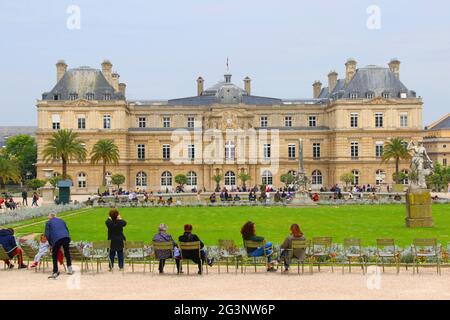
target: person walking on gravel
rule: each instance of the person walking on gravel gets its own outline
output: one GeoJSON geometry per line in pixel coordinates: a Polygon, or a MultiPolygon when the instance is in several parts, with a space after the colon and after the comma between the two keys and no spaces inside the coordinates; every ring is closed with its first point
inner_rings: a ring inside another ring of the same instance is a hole
{"type": "Polygon", "coordinates": [[[69,231],[66,224],[63,220],[56,217],[56,214],[52,213],[48,215],[48,220],[45,227],[45,235],[52,248],[53,272],[49,279],[55,279],[59,276],[58,265],[58,253],[63,246],[64,255],[66,259],[67,265],[67,272],[69,275],[73,274],[71,259],[69,248],[70,243],[71,239],[70,238],[69,231]]]}

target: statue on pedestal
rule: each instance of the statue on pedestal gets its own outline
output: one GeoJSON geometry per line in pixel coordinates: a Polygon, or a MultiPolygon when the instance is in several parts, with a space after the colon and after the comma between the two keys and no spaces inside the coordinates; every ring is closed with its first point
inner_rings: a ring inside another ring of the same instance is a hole
{"type": "Polygon", "coordinates": [[[408,151],[412,151],[411,171],[415,173],[416,177],[411,184],[412,187],[417,187],[423,189],[427,189],[426,181],[426,177],[432,174],[434,169],[432,160],[430,159],[424,146],[422,141],[419,141],[417,147],[412,140],[407,147],[408,151]]]}

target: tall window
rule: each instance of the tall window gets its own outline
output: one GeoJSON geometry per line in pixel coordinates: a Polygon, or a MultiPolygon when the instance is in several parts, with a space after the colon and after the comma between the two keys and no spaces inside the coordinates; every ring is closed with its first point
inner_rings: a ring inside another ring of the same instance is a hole
{"type": "Polygon", "coordinates": [[[375,149],[375,155],[377,158],[381,158],[383,154],[384,149],[383,142],[376,142],[375,149]]]}
{"type": "Polygon", "coordinates": [[[382,128],[383,126],[383,113],[379,112],[375,113],[375,127],[378,128],[382,128]]]}
{"type": "Polygon", "coordinates": [[[139,187],[146,187],[147,185],[147,175],[146,173],[141,171],[142,172],[138,172],[136,176],[136,186],[139,187]]]}
{"type": "Polygon", "coordinates": [[[265,185],[272,185],[273,181],[273,177],[271,171],[267,170],[265,170],[262,174],[262,184],[265,185]]]}
{"type": "Polygon", "coordinates": [[[193,116],[188,116],[187,119],[187,127],[190,128],[194,128],[194,126],[195,120],[193,116]]]}
{"type": "Polygon", "coordinates": [[[83,130],[86,129],[86,120],[85,115],[78,115],[77,120],[77,126],[79,130],[83,130]]]}
{"type": "Polygon", "coordinates": [[[163,159],[165,160],[169,160],[170,158],[170,145],[168,144],[164,144],[163,147],[163,159]]]}
{"type": "Polygon", "coordinates": [[[268,117],[266,116],[261,116],[260,119],[260,127],[266,128],[267,126],[268,128],[268,117]]]}
{"type": "Polygon", "coordinates": [[[313,158],[315,159],[319,159],[321,155],[321,150],[320,143],[313,143],[313,158]]]}
{"type": "Polygon", "coordinates": [[[227,171],[224,177],[224,184],[227,186],[235,186],[236,184],[236,176],[234,172],[232,171],[227,171]]]}
{"type": "Polygon", "coordinates": [[[271,144],[264,144],[263,149],[263,153],[264,159],[270,159],[271,155],[271,144]]]}
{"type": "Polygon", "coordinates": [[[138,120],[138,127],[141,128],[146,128],[146,117],[139,117],[138,120]]]}
{"type": "Polygon", "coordinates": [[[402,173],[405,175],[405,179],[402,180],[402,184],[404,185],[408,185],[409,183],[409,171],[407,169],[403,169],[405,170],[402,170],[402,173]]]}
{"type": "Polygon", "coordinates": [[[194,160],[195,158],[195,145],[193,144],[189,145],[188,146],[188,159],[190,160],[194,160]]]}
{"type": "Polygon", "coordinates": [[[104,115],[103,118],[103,128],[106,129],[111,129],[111,115],[104,115]]]}
{"type": "Polygon", "coordinates": [[[225,145],[225,156],[226,160],[234,160],[235,158],[235,145],[233,141],[227,141],[225,145]]]}
{"type": "Polygon", "coordinates": [[[385,171],[380,169],[379,168],[376,172],[375,182],[377,186],[378,185],[379,185],[383,183],[385,179],[385,171]]]}
{"type": "Polygon", "coordinates": [[[144,160],[145,158],[145,145],[143,144],[138,144],[137,149],[137,156],[139,160],[144,160]]]}
{"type": "Polygon", "coordinates": [[[191,171],[187,173],[187,185],[192,186],[196,186],[197,184],[197,174],[195,172],[191,171]]]}
{"type": "Polygon", "coordinates": [[[359,185],[359,178],[360,174],[358,170],[352,170],[353,180],[353,185],[359,185]]]}
{"type": "Polygon", "coordinates": [[[317,117],[315,116],[309,116],[309,127],[316,127],[317,123],[317,117]]]}
{"type": "Polygon", "coordinates": [[[289,144],[288,147],[288,158],[292,160],[296,158],[296,145],[294,144],[289,144]]]}
{"type": "Polygon", "coordinates": [[[359,127],[358,126],[358,113],[351,113],[350,116],[350,127],[355,128],[359,127]]]}
{"type": "Polygon", "coordinates": [[[408,116],[405,112],[404,114],[400,114],[400,126],[403,127],[408,127],[408,116]]]}
{"type": "Polygon", "coordinates": [[[358,157],[359,155],[359,146],[358,142],[351,142],[351,157],[354,158],[358,157]]]}
{"type": "Polygon", "coordinates": [[[171,186],[172,184],[172,175],[169,171],[165,171],[161,176],[161,186],[171,186]]]}
{"type": "Polygon", "coordinates": [[[444,157],[442,161],[443,165],[443,166],[447,166],[447,159],[445,158],[444,157]]]}
{"type": "Polygon", "coordinates": [[[53,116],[52,114],[52,129],[55,130],[59,130],[61,128],[60,123],[61,119],[60,121],[60,115],[58,115],[54,114],[53,116]]]}
{"type": "Polygon", "coordinates": [[[312,177],[311,181],[312,185],[322,185],[323,183],[323,179],[321,171],[317,170],[314,170],[312,173],[312,177]]]}
{"type": "Polygon", "coordinates": [[[87,183],[86,174],[82,172],[83,173],[79,173],[78,176],[77,183],[78,181],[78,188],[85,188],[87,187],[87,183]]]}
{"type": "Polygon", "coordinates": [[[171,124],[170,117],[168,116],[164,116],[163,119],[163,127],[166,128],[170,128],[171,124]]]}
{"type": "Polygon", "coordinates": [[[292,116],[285,116],[285,127],[292,127],[292,116]]]}

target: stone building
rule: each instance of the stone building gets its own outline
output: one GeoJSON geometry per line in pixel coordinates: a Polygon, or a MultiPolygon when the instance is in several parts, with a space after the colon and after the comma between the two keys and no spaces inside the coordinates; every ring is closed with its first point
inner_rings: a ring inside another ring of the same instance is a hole
{"type": "MultiPolygon", "coordinates": [[[[312,87],[313,98],[291,100],[253,95],[249,76],[243,79],[243,87],[234,84],[230,72],[225,73],[224,80],[210,87],[205,87],[205,80],[200,76],[196,82],[197,92],[194,96],[167,100],[126,100],[126,86],[112,70],[112,65],[108,60],[101,63],[101,70],[88,67],[68,69],[65,61],[59,61],[56,66],[57,79],[55,87],[44,94],[37,103],[38,121],[37,139],[39,148],[38,176],[44,178],[61,171],[59,162],[44,163],[40,151],[52,132],[61,128],[71,129],[79,133],[89,152],[98,139],[112,139],[120,148],[120,165],[108,168],[108,174],[123,173],[126,178],[125,189],[170,190],[176,186],[175,175],[182,173],[188,176],[188,188],[212,190],[216,186],[212,176],[222,175],[221,185],[229,187],[242,185],[239,175],[244,172],[251,176],[246,186],[265,184],[281,187],[280,176],[289,171],[298,171],[300,144],[302,145],[305,173],[310,179],[314,189],[339,183],[341,174],[352,172],[358,185],[385,185],[392,182],[393,164],[380,164],[383,145],[392,137],[418,140],[422,139],[422,99],[400,81],[400,62],[395,58],[385,67],[369,65],[358,69],[354,58],[345,62],[345,72],[341,79],[335,71],[328,73],[328,85],[323,87],[320,81],[315,81],[312,87]]],[[[74,178],[75,192],[84,193],[95,192],[101,183],[101,165],[90,165],[88,160],[85,164],[71,163],[68,172],[74,178]]],[[[402,171],[409,168],[409,162],[401,162],[402,171]]]]}
{"type": "Polygon", "coordinates": [[[448,166],[450,157],[450,113],[439,119],[439,120],[428,126],[425,129],[424,145],[429,155],[433,162],[437,162],[444,166],[448,166]]]}

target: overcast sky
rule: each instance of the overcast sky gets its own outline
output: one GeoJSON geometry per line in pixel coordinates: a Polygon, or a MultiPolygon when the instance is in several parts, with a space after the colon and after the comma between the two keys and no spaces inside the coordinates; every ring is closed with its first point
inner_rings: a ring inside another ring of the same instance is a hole
{"type": "Polygon", "coordinates": [[[207,87],[222,79],[228,55],[234,83],[241,85],[245,76],[252,77],[252,94],[282,98],[308,98],[312,96],[312,82],[317,79],[326,85],[327,73],[334,68],[342,77],[346,59],[353,56],[358,62],[358,67],[370,64],[385,65],[395,56],[402,62],[400,77],[404,84],[424,99],[424,126],[449,112],[450,74],[450,1],[374,1],[356,0],[324,1],[209,0],[125,1],[43,1],[0,0],[0,74],[1,78],[0,87],[1,102],[0,125],[36,125],[36,99],[55,85],[55,62],[63,58],[71,68],[83,65],[99,68],[103,59],[109,59],[127,86],[127,99],[164,99],[195,95],[196,91],[195,79],[202,75],[207,87]],[[372,4],[380,8],[380,20],[376,12],[367,10],[372,4]],[[80,10],[79,26],[76,12],[67,9],[73,5],[80,10]]]}

